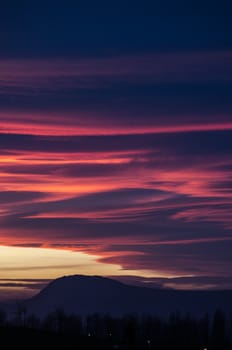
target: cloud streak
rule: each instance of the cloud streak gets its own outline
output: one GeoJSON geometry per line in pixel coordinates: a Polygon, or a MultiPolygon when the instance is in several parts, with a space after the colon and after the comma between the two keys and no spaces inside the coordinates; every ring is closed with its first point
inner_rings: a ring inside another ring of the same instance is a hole
{"type": "MultiPolygon", "coordinates": [[[[85,253],[96,266],[108,266],[107,273],[117,265],[117,274],[128,271],[151,276],[155,282],[166,288],[201,288],[205,286],[216,288],[218,284],[230,285],[231,271],[231,236],[232,220],[230,215],[232,202],[231,183],[232,169],[231,154],[232,150],[231,95],[231,51],[135,54],[106,57],[79,58],[15,59],[1,60],[0,100],[1,104],[0,119],[0,245],[23,248],[30,248],[80,254],[85,253]]],[[[6,266],[1,268],[5,274],[19,271],[35,273],[41,266],[40,265],[6,266]]],[[[64,271],[64,265],[56,263],[42,267],[46,270],[64,271]]],[[[81,269],[82,265],[73,263],[65,266],[67,270],[81,269]]],[[[0,287],[23,287],[23,285],[1,282],[0,287]]]]}
{"type": "MultiPolygon", "coordinates": [[[[134,82],[137,80],[142,80],[167,83],[171,82],[196,81],[227,81],[231,73],[231,59],[232,55],[231,51],[209,52],[155,54],[142,54],[106,58],[80,59],[46,59],[40,60],[34,59],[8,60],[1,60],[1,88],[4,92],[4,87],[24,87],[28,85],[30,87],[35,87],[35,78],[39,86],[41,82],[45,85],[51,82],[58,88],[60,83],[70,85],[77,78],[81,79],[77,83],[82,88],[86,86],[88,88],[88,81],[95,80],[97,85],[102,83],[101,78],[107,78],[112,82],[112,78],[130,80],[134,82]],[[68,82],[64,79],[70,79],[68,82]],[[87,83],[85,86],[85,79],[87,83]]],[[[51,92],[50,86],[48,91],[51,92]]],[[[94,83],[93,87],[97,86],[94,83]]]]}

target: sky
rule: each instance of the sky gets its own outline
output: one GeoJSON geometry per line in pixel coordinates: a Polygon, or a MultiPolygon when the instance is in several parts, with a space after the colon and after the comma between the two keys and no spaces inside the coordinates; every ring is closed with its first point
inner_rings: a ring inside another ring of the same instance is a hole
{"type": "Polygon", "coordinates": [[[218,9],[207,1],[201,7],[179,8],[175,5],[139,4],[135,1],[133,7],[114,2],[88,6],[79,1],[53,2],[8,1],[1,6],[0,19],[0,288],[0,300],[19,297],[27,297],[37,292],[50,280],[63,275],[80,274],[114,276],[124,281],[159,288],[192,289],[232,289],[232,190],[232,119],[231,115],[232,65],[232,43],[230,10],[227,1],[222,1],[218,9]]]}

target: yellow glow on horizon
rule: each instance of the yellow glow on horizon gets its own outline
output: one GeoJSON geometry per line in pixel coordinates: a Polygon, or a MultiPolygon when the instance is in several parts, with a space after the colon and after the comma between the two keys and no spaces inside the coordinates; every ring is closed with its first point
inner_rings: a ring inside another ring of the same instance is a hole
{"type": "Polygon", "coordinates": [[[100,275],[104,276],[111,275],[142,275],[145,277],[151,277],[155,275],[152,271],[123,270],[120,265],[113,264],[109,264],[98,262],[99,256],[90,255],[85,253],[66,250],[62,250],[46,248],[22,247],[0,246],[0,267],[1,265],[0,276],[1,279],[34,278],[54,279],[64,275],[80,274],[89,275],[100,275]]]}

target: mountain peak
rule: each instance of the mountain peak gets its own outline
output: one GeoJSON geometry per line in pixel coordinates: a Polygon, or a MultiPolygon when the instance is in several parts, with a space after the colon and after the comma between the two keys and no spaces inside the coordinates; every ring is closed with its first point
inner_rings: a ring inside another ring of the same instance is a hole
{"type": "Polygon", "coordinates": [[[57,286],[55,287],[60,288],[65,287],[66,289],[73,288],[79,288],[79,292],[82,288],[92,287],[97,288],[106,288],[113,287],[124,286],[124,284],[120,282],[106,277],[95,275],[82,275],[78,274],[76,275],[66,275],[58,278],[52,281],[45,289],[45,290],[50,288],[53,286],[57,286]]]}
{"type": "Polygon", "coordinates": [[[196,316],[203,316],[206,312],[211,313],[218,309],[228,312],[232,312],[232,291],[219,292],[213,291],[197,292],[191,291],[157,290],[149,288],[127,285],[112,279],[100,276],[73,275],[69,275],[55,279],[37,295],[27,302],[28,312],[42,317],[49,313],[54,311],[59,308],[64,310],[68,314],[75,314],[84,315],[96,313],[105,314],[110,314],[116,316],[121,316],[127,313],[152,314],[159,316],[167,316],[172,312],[178,310],[182,313],[189,312],[196,316]]]}

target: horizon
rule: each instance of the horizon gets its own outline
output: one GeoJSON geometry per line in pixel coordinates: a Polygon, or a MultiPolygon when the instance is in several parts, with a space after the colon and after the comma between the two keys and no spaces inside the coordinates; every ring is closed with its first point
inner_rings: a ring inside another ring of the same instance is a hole
{"type": "Polygon", "coordinates": [[[177,5],[173,7],[171,16],[158,4],[141,10],[135,3],[132,11],[125,3],[122,14],[118,9],[113,15],[107,4],[101,8],[93,5],[94,16],[84,5],[76,3],[54,2],[33,4],[26,0],[22,3],[3,4],[0,15],[0,161],[0,300],[27,298],[40,290],[50,281],[64,275],[100,275],[151,287],[184,290],[232,290],[232,190],[232,108],[231,93],[232,25],[224,2],[215,10],[209,1],[198,10],[181,12],[177,5]]]}
{"type": "Polygon", "coordinates": [[[77,278],[97,278],[110,280],[118,282],[122,284],[134,287],[138,287],[162,291],[188,292],[205,293],[232,292],[231,286],[222,288],[214,285],[206,288],[202,286],[195,288],[191,285],[191,280],[189,280],[188,284],[181,284],[181,278],[174,279],[176,283],[172,283],[172,279],[158,278],[154,278],[126,275],[110,276],[78,274],[72,275],[63,275],[53,279],[10,279],[0,279],[0,288],[2,289],[0,297],[0,304],[9,304],[26,301],[36,296],[52,283],[52,282],[64,279],[77,278]]]}

